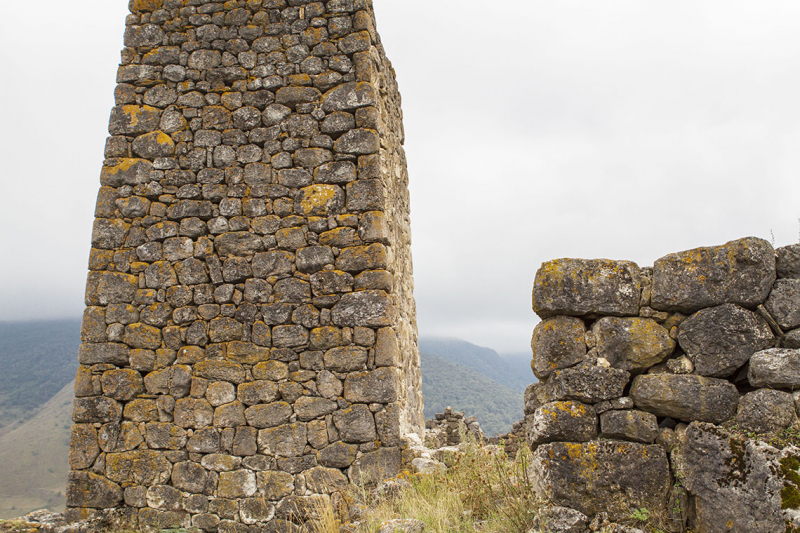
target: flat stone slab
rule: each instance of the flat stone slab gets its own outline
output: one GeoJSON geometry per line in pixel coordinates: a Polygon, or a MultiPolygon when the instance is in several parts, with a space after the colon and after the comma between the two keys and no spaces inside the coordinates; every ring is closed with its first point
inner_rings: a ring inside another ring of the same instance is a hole
{"type": "Polygon", "coordinates": [[[640,270],[637,264],[629,261],[614,261],[606,259],[557,259],[542,264],[535,277],[532,299],[534,310],[542,319],[556,315],[583,316],[593,316],[602,315],[615,316],[638,315],[641,289],[640,270]]]}
{"type": "Polygon", "coordinates": [[[736,370],[746,363],[754,353],[771,347],[774,342],[774,336],[769,326],[764,319],[755,313],[734,304],[729,303],[699,311],[680,324],[678,332],[678,342],[691,360],[700,375],[714,377],[728,377],[734,374],[736,370]]]}
{"type": "Polygon", "coordinates": [[[776,278],[776,266],[775,253],[768,241],[752,237],[748,237],[718,246],[701,248],[670,254],[657,260],[654,265],[651,307],[658,310],[692,313],[703,308],[729,303],[735,303],[751,309],[765,301],[776,278]]]}
{"type": "Polygon", "coordinates": [[[658,424],[657,417],[651,413],[635,410],[611,410],[600,415],[601,433],[603,437],[611,439],[626,440],[648,444],[654,443],[658,434],[658,424]]]}
{"type": "Polygon", "coordinates": [[[726,380],[692,375],[646,374],[635,377],[630,394],[637,408],[662,417],[669,417],[687,422],[698,421],[712,422],[718,424],[731,418],[735,415],[739,399],[739,395],[735,386],[726,380]]]}
{"type": "Polygon", "coordinates": [[[618,441],[594,441],[585,443],[559,442],[540,445],[534,453],[528,472],[532,483],[537,493],[556,505],[566,506],[590,516],[606,511],[612,520],[629,520],[631,509],[645,508],[655,515],[666,512],[671,480],[666,454],[661,446],[618,441]]]}

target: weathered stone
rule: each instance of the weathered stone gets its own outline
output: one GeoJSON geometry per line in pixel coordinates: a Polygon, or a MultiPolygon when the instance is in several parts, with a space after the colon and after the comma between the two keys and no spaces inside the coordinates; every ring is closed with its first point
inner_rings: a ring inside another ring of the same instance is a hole
{"type": "Polygon", "coordinates": [[[573,400],[585,403],[595,403],[621,397],[630,377],[630,373],[621,369],[596,366],[586,364],[553,372],[547,382],[546,389],[546,395],[552,400],[573,400]]]}
{"type": "Polygon", "coordinates": [[[111,343],[93,344],[85,343],[80,346],[78,357],[79,363],[84,365],[103,364],[110,364],[118,366],[124,366],[129,363],[130,349],[126,345],[118,343],[111,343]]]}
{"type": "Polygon", "coordinates": [[[559,401],[546,404],[538,408],[531,417],[527,425],[527,436],[529,444],[533,448],[541,444],[554,441],[569,441],[584,442],[594,439],[597,435],[597,415],[592,407],[578,402],[559,401]]]}
{"type": "Polygon", "coordinates": [[[216,237],[214,244],[220,256],[245,256],[254,254],[263,250],[264,246],[263,242],[259,237],[252,233],[246,232],[232,232],[225,233],[216,237]]]}
{"type": "Polygon", "coordinates": [[[152,422],[146,425],[145,441],[150,449],[162,449],[179,450],[185,446],[188,438],[186,430],[172,423],[152,422]]]}
{"type": "Polygon", "coordinates": [[[336,260],[335,266],[337,270],[352,272],[358,272],[366,270],[386,269],[388,265],[388,258],[386,248],[383,244],[377,243],[365,246],[357,246],[344,248],[336,260]]]}
{"type": "Polygon", "coordinates": [[[351,374],[345,379],[344,388],[344,399],[352,403],[382,403],[387,404],[397,400],[397,379],[396,370],[391,367],[385,367],[370,371],[351,374]]]}
{"type": "Polygon", "coordinates": [[[597,356],[606,359],[613,367],[627,370],[633,373],[640,373],[653,366],[662,362],[672,354],[675,348],[675,342],[669,336],[669,332],[655,321],[649,318],[631,317],[603,317],[593,325],[592,329],[596,342],[597,356]]]}
{"type": "Polygon", "coordinates": [[[785,278],[800,279],[800,244],[794,244],[776,249],[776,268],[778,278],[785,278]]]}
{"type": "Polygon", "coordinates": [[[800,349],[774,348],[757,352],[751,357],[748,372],[748,379],[751,385],[755,387],[787,388],[792,389],[800,386],[800,349]]]}
{"type": "Polygon", "coordinates": [[[705,247],[668,255],[656,261],[654,265],[651,305],[654,309],[692,313],[700,309],[728,303],[733,303],[746,307],[752,308],[765,301],[776,278],[775,252],[770,244],[762,239],[749,237],[714,247],[705,247]]]}
{"type": "Polygon", "coordinates": [[[297,457],[302,456],[305,447],[307,443],[307,433],[305,424],[300,423],[284,424],[277,427],[260,430],[258,434],[258,444],[260,452],[270,455],[274,455],[282,457],[297,457]]]}
{"type": "Polygon", "coordinates": [[[100,453],[100,449],[98,443],[97,433],[92,424],[75,424],[71,427],[70,436],[70,449],[68,459],[71,470],[80,470],[87,469],[92,466],[100,453]]]}
{"type": "Polygon", "coordinates": [[[600,419],[601,433],[604,438],[613,439],[626,440],[648,444],[654,443],[658,434],[658,424],[657,417],[650,413],[634,410],[611,410],[600,415],[600,419]]]}
{"type": "Polygon", "coordinates": [[[355,404],[345,409],[338,411],[333,414],[333,421],[339,433],[341,440],[348,443],[360,443],[373,441],[377,438],[375,422],[372,413],[366,405],[360,404],[355,404]]]}
{"type": "Polygon", "coordinates": [[[795,403],[790,393],[767,389],[759,389],[745,395],[740,399],[736,416],[736,423],[743,429],[749,432],[764,433],[778,431],[788,427],[796,420],[795,403]]]}
{"type": "Polygon", "coordinates": [[[342,135],[334,144],[334,150],[338,153],[361,155],[373,154],[378,152],[380,148],[380,139],[376,131],[367,129],[353,129],[342,135]]]}
{"type": "Polygon", "coordinates": [[[275,514],[275,506],[267,501],[263,498],[248,498],[241,501],[239,507],[240,518],[244,524],[258,524],[272,519],[275,514]]]}
{"type": "Polygon", "coordinates": [[[67,505],[71,507],[110,508],[115,506],[123,500],[123,492],[120,486],[103,477],[90,472],[71,471],[68,477],[66,495],[67,505]]]}
{"type": "Polygon", "coordinates": [[[292,406],[285,402],[276,402],[268,404],[255,405],[246,409],[245,415],[248,425],[259,428],[265,428],[277,426],[288,422],[293,413],[292,406]]]}
{"type": "Polygon", "coordinates": [[[294,479],[292,475],[284,472],[276,471],[257,472],[257,489],[265,495],[266,499],[273,501],[280,500],[294,492],[294,479]]]}
{"type": "Polygon", "coordinates": [[[187,428],[200,429],[212,425],[214,414],[214,409],[206,399],[183,398],[176,401],[174,411],[174,419],[176,424],[183,428],[187,428]]]}
{"type": "Polygon", "coordinates": [[[121,423],[111,423],[103,425],[98,432],[98,441],[101,449],[105,452],[123,452],[132,450],[138,447],[144,442],[144,438],[138,430],[138,424],[128,421],[124,421],[121,423]]]}
{"type": "Polygon", "coordinates": [[[238,399],[244,404],[249,406],[264,403],[269,403],[279,398],[278,385],[271,381],[260,380],[249,383],[244,383],[238,386],[238,399]]]}
{"type": "Polygon", "coordinates": [[[666,512],[671,479],[667,458],[661,446],[618,441],[594,441],[586,443],[550,443],[539,446],[535,452],[528,473],[536,491],[556,505],[569,506],[589,516],[606,511],[612,519],[628,520],[632,509],[644,508],[656,515],[666,512]]]}
{"type": "Polygon", "coordinates": [[[227,381],[234,384],[239,384],[244,382],[246,377],[246,373],[242,365],[232,361],[217,359],[210,359],[202,361],[194,366],[194,375],[205,379],[227,381]]]}
{"type": "Polygon", "coordinates": [[[348,479],[340,470],[336,469],[321,467],[315,467],[305,472],[304,476],[306,480],[307,488],[314,493],[321,494],[330,494],[336,492],[341,492],[347,489],[349,485],[348,479]]]}
{"type": "Polygon", "coordinates": [[[182,510],[182,501],[183,497],[180,491],[170,486],[164,485],[159,485],[148,488],[146,495],[148,506],[154,509],[165,511],[175,511],[182,510]]]}
{"type": "Polygon", "coordinates": [[[382,447],[375,451],[366,454],[354,461],[348,470],[348,477],[351,482],[361,485],[373,485],[387,479],[394,477],[400,472],[402,464],[402,450],[399,448],[382,447]]]}
{"type": "Polygon", "coordinates": [[[746,363],[755,352],[765,349],[773,345],[774,337],[768,324],[758,315],[735,304],[724,304],[719,306],[699,311],[681,323],[678,332],[678,340],[681,346],[693,363],[697,373],[705,376],[718,377],[729,377],[740,367],[746,363]]]}
{"type": "Polygon", "coordinates": [[[628,261],[560,259],[544,263],[536,274],[533,291],[533,309],[542,319],[557,315],[584,316],[602,315],[621,316],[638,314],[640,301],[640,270],[636,264],[628,261]]]}
{"type": "Polygon", "coordinates": [[[368,358],[368,353],[365,348],[354,346],[335,347],[325,352],[323,362],[326,369],[333,372],[348,373],[363,370],[368,358]]]}
{"type": "Polygon", "coordinates": [[[361,326],[370,327],[381,327],[391,325],[396,318],[396,310],[389,297],[384,291],[368,290],[342,295],[341,300],[333,307],[332,314],[334,325],[349,327],[361,326]]]}
{"type": "Polygon", "coordinates": [[[572,317],[558,316],[541,321],[534,329],[531,345],[533,354],[532,367],[534,374],[540,379],[545,379],[555,370],[566,368],[577,364],[584,360],[586,355],[585,330],[585,324],[581,319],[572,317]]]}
{"type": "Polygon", "coordinates": [[[533,527],[549,533],[588,533],[588,527],[589,521],[588,517],[579,511],[567,507],[549,506],[540,511],[534,520],[533,527]]]}
{"type": "Polygon", "coordinates": [[[785,531],[785,526],[781,511],[781,493],[783,483],[777,474],[780,470],[777,450],[763,443],[750,440],[744,441],[727,435],[719,428],[706,423],[691,423],[685,432],[679,433],[680,446],[673,463],[684,487],[695,499],[695,523],[693,529],[697,531],[770,533],[785,531]]]}
{"type": "Polygon", "coordinates": [[[329,113],[337,111],[351,111],[364,106],[375,106],[378,101],[378,96],[374,88],[371,84],[363,82],[353,82],[343,84],[325,93],[322,98],[322,109],[329,113]]]}
{"type": "Polygon", "coordinates": [[[737,408],[739,397],[736,387],[727,380],[691,375],[647,374],[638,376],[633,381],[630,394],[637,408],[662,417],[668,417],[687,422],[696,421],[712,422],[718,424],[733,417],[737,408]]]}
{"type": "Polygon", "coordinates": [[[346,468],[350,466],[356,458],[358,450],[358,445],[354,444],[348,444],[341,442],[334,442],[318,452],[318,462],[324,466],[335,468],[346,468]]]}
{"type": "Polygon", "coordinates": [[[144,390],[143,380],[140,373],[131,369],[116,369],[104,372],[101,378],[101,382],[104,396],[120,401],[127,401],[133,399],[144,390]]]}
{"type": "Polygon", "coordinates": [[[323,184],[314,184],[301,189],[297,198],[297,204],[300,212],[306,216],[328,216],[338,214],[344,209],[345,202],[344,191],[339,187],[335,185],[323,184]]]}
{"type": "Polygon", "coordinates": [[[303,396],[296,401],[294,405],[294,411],[300,421],[308,421],[333,413],[338,408],[335,402],[322,398],[316,398],[307,396],[303,396]]]}
{"type": "Polygon", "coordinates": [[[247,470],[235,470],[237,471],[225,472],[220,473],[216,495],[221,498],[229,498],[233,499],[240,498],[248,498],[255,494],[257,489],[255,473],[247,470]]]}
{"type": "Polygon", "coordinates": [[[134,484],[146,486],[161,485],[170,480],[172,469],[172,465],[161,452],[149,450],[136,450],[119,453],[109,453],[106,457],[105,475],[109,480],[122,484],[134,484]]]}
{"type": "Polygon", "coordinates": [[[782,329],[788,330],[800,326],[800,279],[778,279],[775,283],[765,303],[765,307],[769,313],[782,329]]]}
{"type": "Polygon", "coordinates": [[[119,421],[122,416],[122,406],[116,401],[110,398],[102,397],[88,397],[84,398],[75,398],[73,404],[72,420],[76,423],[103,423],[119,421]]]}
{"type": "Polygon", "coordinates": [[[205,468],[198,464],[193,462],[185,461],[176,464],[173,469],[171,477],[172,485],[180,490],[192,493],[202,493],[208,481],[208,473],[205,468]]]}

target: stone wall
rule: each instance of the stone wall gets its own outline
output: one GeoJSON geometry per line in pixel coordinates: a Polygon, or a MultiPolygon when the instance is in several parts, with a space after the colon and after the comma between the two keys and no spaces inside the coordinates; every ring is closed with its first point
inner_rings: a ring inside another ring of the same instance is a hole
{"type": "Polygon", "coordinates": [[[607,513],[609,519],[629,524],[634,516],[646,516],[661,530],[683,532],[688,525],[694,532],[784,532],[798,526],[800,451],[797,438],[800,377],[800,244],[775,250],[764,240],[748,238],[717,246],[670,254],[647,269],[626,261],[563,259],[547,262],[537,271],[533,291],[533,309],[543,320],[534,329],[532,369],[541,381],[529,387],[525,396],[526,434],[534,453],[530,475],[537,490],[557,505],[572,508],[590,517],[607,513]]]}
{"type": "Polygon", "coordinates": [[[315,504],[329,500],[337,507],[348,481],[372,481],[399,470],[406,434],[423,432],[422,404],[411,269],[409,208],[400,98],[391,64],[383,53],[370,0],[131,0],[95,215],[73,418],[67,503],[72,519],[115,511],[117,528],[153,530],[170,526],[241,532],[266,524],[274,531],[314,517],[315,504]]]}

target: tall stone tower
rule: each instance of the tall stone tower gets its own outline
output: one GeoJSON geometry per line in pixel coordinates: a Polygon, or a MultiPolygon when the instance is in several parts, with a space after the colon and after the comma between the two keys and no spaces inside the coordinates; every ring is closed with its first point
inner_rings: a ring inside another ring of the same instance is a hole
{"type": "Polygon", "coordinates": [[[393,71],[380,43],[370,0],[131,0],[95,215],[71,435],[67,511],[73,518],[113,513],[127,527],[149,530],[173,526],[240,532],[267,523],[269,531],[292,530],[326,500],[338,506],[347,481],[369,482],[398,471],[406,434],[422,432],[422,405],[410,247],[409,203],[400,100],[393,71]]]}

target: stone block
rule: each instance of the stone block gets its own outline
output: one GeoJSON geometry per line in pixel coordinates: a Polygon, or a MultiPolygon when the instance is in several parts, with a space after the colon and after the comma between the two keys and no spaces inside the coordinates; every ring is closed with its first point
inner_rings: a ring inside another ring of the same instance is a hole
{"type": "Polygon", "coordinates": [[[661,446],[618,441],[594,441],[585,443],[574,443],[560,442],[540,445],[534,453],[528,473],[535,489],[539,494],[556,505],[567,506],[590,516],[605,512],[614,520],[628,520],[632,509],[646,508],[654,515],[666,513],[671,480],[669,466],[665,452],[661,446]]]}
{"type": "Polygon", "coordinates": [[[594,439],[597,435],[597,416],[593,407],[579,402],[561,401],[556,401],[544,405],[538,408],[529,419],[527,423],[527,438],[532,449],[541,444],[554,441],[563,441],[584,442],[594,439]]]}
{"type": "Polygon", "coordinates": [[[568,259],[559,259],[544,263],[536,274],[533,291],[533,309],[542,319],[557,315],[580,316],[592,316],[605,315],[616,316],[637,315],[639,310],[641,286],[639,266],[634,263],[627,261],[568,259]]]}
{"type": "Polygon", "coordinates": [[[573,317],[558,316],[541,321],[534,329],[531,345],[533,354],[532,369],[537,378],[546,379],[553,371],[571,367],[585,360],[587,350],[585,339],[585,324],[581,319],[573,317]]]}
{"type": "Polygon", "coordinates": [[[650,413],[634,410],[611,410],[600,415],[601,434],[605,438],[632,441],[646,444],[650,444],[654,443],[658,434],[658,424],[657,417],[650,413]]]}
{"type": "Polygon", "coordinates": [[[730,419],[734,416],[739,400],[739,395],[735,386],[726,380],[692,375],[648,374],[635,377],[631,388],[630,395],[638,409],[663,417],[669,417],[686,422],[703,421],[718,424],[730,419]]]}
{"type": "Polygon", "coordinates": [[[678,340],[681,346],[693,363],[697,373],[705,376],[718,377],[727,377],[733,375],[737,369],[744,365],[755,352],[771,347],[774,342],[774,337],[770,328],[764,319],[755,313],[734,304],[724,304],[719,306],[700,310],[681,323],[678,330],[678,340]]]}
{"type": "Polygon", "coordinates": [[[670,338],[668,331],[652,319],[637,317],[604,317],[595,322],[592,329],[596,342],[597,356],[606,360],[614,367],[629,371],[636,374],[640,373],[666,360],[673,352],[675,348],[675,341],[670,338]]]}
{"type": "Polygon", "coordinates": [[[795,389],[800,385],[800,349],[773,348],[756,352],[750,359],[750,364],[748,370],[748,380],[753,387],[762,387],[795,389]]]}
{"type": "Polygon", "coordinates": [[[654,265],[651,305],[654,309],[692,313],[700,309],[728,303],[734,303],[751,309],[765,301],[776,278],[776,264],[775,253],[771,245],[763,239],[748,237],[718,246],[700,248],[668,255],[656,261],[654,265]]]}

